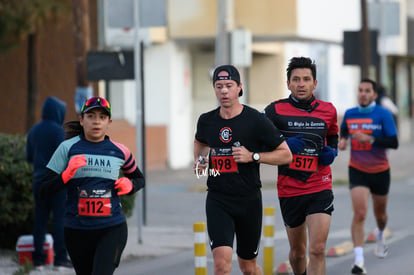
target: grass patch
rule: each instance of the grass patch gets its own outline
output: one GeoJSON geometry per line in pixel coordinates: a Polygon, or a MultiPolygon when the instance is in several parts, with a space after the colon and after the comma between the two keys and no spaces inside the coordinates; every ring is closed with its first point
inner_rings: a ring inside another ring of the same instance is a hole
{"type": "Polygon", "coordinates": [[[30,262],[26,262],[26,263],[20,266],[19,269],[14,272],[13,275],[26,275],[30,274],[30,271],[34,268],[32,263],[30,262]]]}

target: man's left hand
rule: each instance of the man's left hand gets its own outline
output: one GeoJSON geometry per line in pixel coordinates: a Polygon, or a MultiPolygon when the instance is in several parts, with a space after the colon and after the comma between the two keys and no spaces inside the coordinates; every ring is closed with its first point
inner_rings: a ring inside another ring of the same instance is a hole
{"type": "Polygon", "coordinates": [[[329,146],[324,146],[322,150],[319,153],[319,164],[326,166],[327,166],[333,163],[334,160],[337,155],[337,150],[329,146]]]}

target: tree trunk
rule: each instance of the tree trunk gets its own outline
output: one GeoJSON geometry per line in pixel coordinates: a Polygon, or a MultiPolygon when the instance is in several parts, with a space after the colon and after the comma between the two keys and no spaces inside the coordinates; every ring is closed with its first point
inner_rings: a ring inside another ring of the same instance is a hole
{"type": "Polygon", "coordinates": [[[28,71],[27,69],[28,92],[27,102],[26,125],[26,131],[28,132],[35,123],[35,117],[37,102],[38,93],[37,82],[37,48],[36,41],[37,35],[33,33],[28,35],[27,51],[28,71]]]}
{"type": "Polygon", "coordinates": [[[77,84],[78,87],[84,87],[88,86],[86,74],[86,56],[87,52],[90,48],[90,30],[89,15],[88,0],[73,0],[73,11],[74,31],[75,53],[76,66],[77,84]]]}

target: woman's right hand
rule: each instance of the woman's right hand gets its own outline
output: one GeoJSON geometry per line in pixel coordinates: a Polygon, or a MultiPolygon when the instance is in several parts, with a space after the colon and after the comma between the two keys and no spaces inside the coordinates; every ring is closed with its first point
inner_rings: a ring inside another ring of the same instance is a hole
{"type": "Polygon", "coordinates": [[[87,165],[86,157],[83,155],[76,155],[70,159],[67,167],[62,173],[62,179],[65,184],[74,176],[78,168],[82,167],[87,165]]]}

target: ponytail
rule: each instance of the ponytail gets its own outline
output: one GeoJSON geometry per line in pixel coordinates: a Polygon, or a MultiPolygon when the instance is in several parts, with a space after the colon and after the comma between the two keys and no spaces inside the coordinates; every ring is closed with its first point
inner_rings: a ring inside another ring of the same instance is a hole
{"type": "Polygon", "coordinates": [[[67,122],[63,125],[65,133],[65,139],[69,139],[76,136],[83,134],[84,134],[83,128],[80,123],[79,121],[71,121],[67,122]]]}

